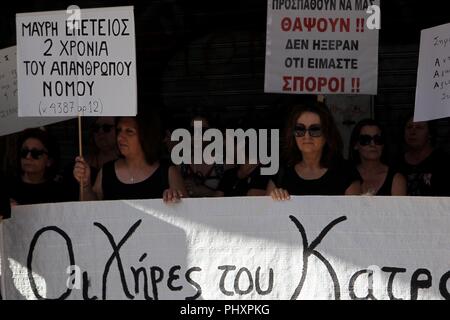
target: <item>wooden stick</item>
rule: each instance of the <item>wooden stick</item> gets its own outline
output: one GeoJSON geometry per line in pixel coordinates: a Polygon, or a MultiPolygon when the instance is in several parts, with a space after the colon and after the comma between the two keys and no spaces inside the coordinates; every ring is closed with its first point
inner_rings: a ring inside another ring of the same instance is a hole
{"type": "MultiPolygon", "coordinates": [[[[79,156],[81,157],[83,156],[82,143],[82,126],[81,117],[79,113],[78,118],[78,130],[79,148],[79,156]]],[[[80,201],[83,201],[84,197],[83,193],[83,183],[84,182],[80,181],[80,201]]]]}

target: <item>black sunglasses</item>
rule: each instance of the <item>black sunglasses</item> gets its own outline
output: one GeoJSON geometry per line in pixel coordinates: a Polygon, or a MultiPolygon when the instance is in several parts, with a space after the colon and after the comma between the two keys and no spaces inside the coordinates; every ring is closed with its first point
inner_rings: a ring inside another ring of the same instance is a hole
{"type": "Polygon", "coordinates": [[[36,160],[40,158],[42,155],[47,154],[48,154],[48,152],[44,150],[34,149],[27,149],[25,148],[20,151],[20,157],[24,159],[27,158],[28,154],[30,153],[32,158],[36,160]]]}
{"type": "Polygon", "coordinates": [[[306,134],[307,131],[311,137],[321,137],[322,135],[322,129],[320,125],[316,124],[311,125],[309,128],[306,128],[305,125],[301,124],[296,124],[294,128],[294,136],[297,137],[304,137],[306,134]]]}
{"type": "Polygon", "coordinates": [[[100,125],[98,124],[94,124],[92,127],[92,129],[94,133],[98,133],[100,129],[105,133],[109,133],[114,127],[114,125],[110,124],[104,124],[100,125]]]}
{"type": "Polygon", "coordinates": [[[370,145],[373,140],[374,144],[379,146],[384,145],[385,141],[383,136],[379,135],[379,134],[372,136],[365,134],[361,134],[358,139],[358,141],[361,146],[365,146],[370,145]]]}

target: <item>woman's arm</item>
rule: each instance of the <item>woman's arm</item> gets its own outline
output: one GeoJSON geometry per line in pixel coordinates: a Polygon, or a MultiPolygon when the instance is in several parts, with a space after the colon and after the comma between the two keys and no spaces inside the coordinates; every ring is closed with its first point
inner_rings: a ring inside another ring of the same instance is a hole
{"type": "Polygon", "coordinates": [[[361,182],[359,181],[355,181],[346,189],[345,194],[346,195],[361,195],[362,191],[361,182]]]}
{"type": "Polygon", "coordinates": [[[273,200],[280,201],[289,200],[290,198],[288,191],[281,188],[277,188],[275,184],[272,180],[269,180],[269,182],[266,191],[266,195],[267,195],[271,196],[273,200]]]}
{"type": "Polygon", "coordinates": [[[406,196],[407,194],[407,183],[406,179],[402,174],[398,173],[397,172],[394,176],[392,184],[391,191],[392,196],[406,196]]]}
{"type": "Polygon", "coordinates": [[[181,173],[178,167],[174,166],[170,166],[168,171],[169,189],[166,189],[163,194],[163,198],[164,202],[178,202],[182,198],[188,196],[181,173]]]}

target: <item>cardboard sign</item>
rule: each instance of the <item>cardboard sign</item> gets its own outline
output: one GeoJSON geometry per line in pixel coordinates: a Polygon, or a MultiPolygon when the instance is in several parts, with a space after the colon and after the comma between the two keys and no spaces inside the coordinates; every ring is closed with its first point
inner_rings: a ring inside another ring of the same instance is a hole
{"type": "Polygon", "coordinates": [[[32,117],[18,117],[17,94],[17,83],[16,60],[16,46],[0,50],[0,136],[6,135],[22,131],[27,128],[31,128],[43,126],[66,120],[69,118],[54,118],[32,117]]]}
{"type": "Polygon", "coordinates": [[[277,202],[268,197],[254,198],[187,199],[176,205],[165,205],[161,199],[153,200],[67,203],[17,207],[13,209],[13,218],[3,222],[2,271],[2,294],[7,299],[282,299],[449,299],[450,263],[448,258],[450,253],[450,198],[368,197],[293,197],[291,201],[277,202]]]}
{"type": "Polygon", "coordinates": [[[17,14],[16,18],[17,36],[17,60],[19,116],[135,116],[137,108],[135,37],[133,7],[116,7],[110,8],[88,9],[17,14]]]}
{"type": "Polygon", "coordinates": [[[421,35],[418,71],[415,106],[414,121],[425,121],[448,117],[450,116],[450,23],[429,29],[422,30],[421,35]]]}
{"type": "Polygon", "coordinates": [[[378,29],[371,30],[367,26],[367,20],[371,17],[367,10],[370,5],[379,5],[379,1],[364,1],[356,0],[334,1],[312,1],[268,0],[268,7],[265,82],[265,92],[296,94],[370,94],[375,95],[377,91],[378,49],[378,29]]]}

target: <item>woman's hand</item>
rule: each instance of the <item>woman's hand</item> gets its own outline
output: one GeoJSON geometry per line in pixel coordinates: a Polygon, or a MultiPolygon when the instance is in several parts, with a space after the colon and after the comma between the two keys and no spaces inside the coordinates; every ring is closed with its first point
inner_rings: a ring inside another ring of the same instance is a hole
{"type": "Polygon", "coordinates": [[[168,188],[170,189],[166,189],[163,193],[163,201],[166,203],[176,203],[180,201],[184,196],[182,192],[178,190],[172,189],[168,188]]]}
{"type": "Polygon", "coordinates": [[[280,201],[290,200],[290,196],[287,190],[285,190],[281,188],[275,188],[270,192],[270,196],[271,196],[273,200],[280,201]]]}
{"type": "Polygon", "coordinates": [[[89,187],[91,184],[91,176],[90,167],[83,157],[77,157],[75,160],[75,164],[73,172],[74,177],[83,187],[84,188],[89,187]]]}

